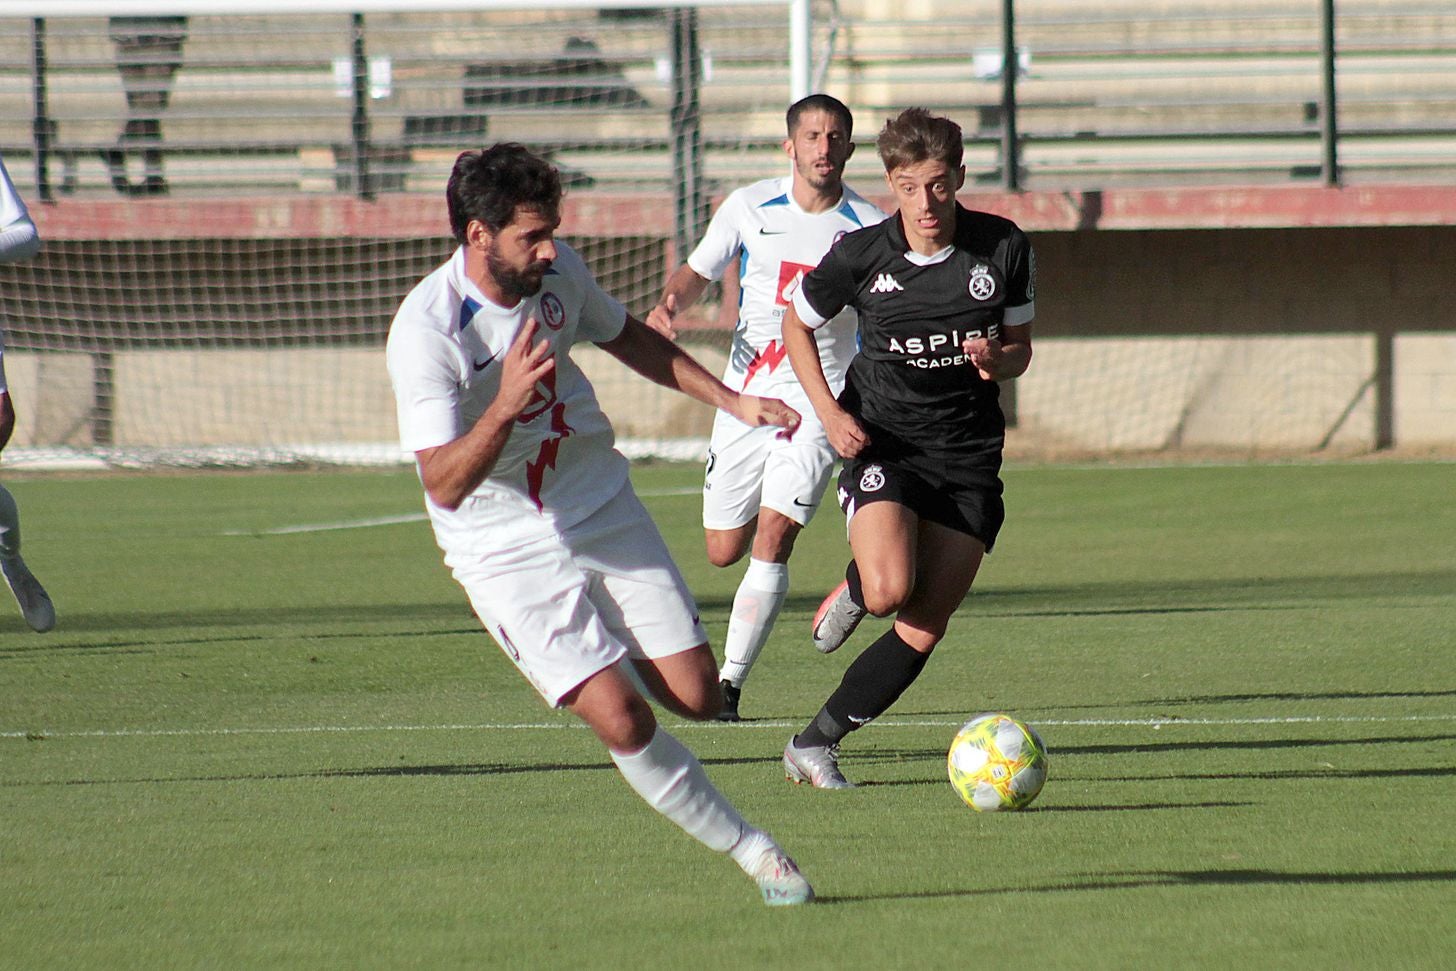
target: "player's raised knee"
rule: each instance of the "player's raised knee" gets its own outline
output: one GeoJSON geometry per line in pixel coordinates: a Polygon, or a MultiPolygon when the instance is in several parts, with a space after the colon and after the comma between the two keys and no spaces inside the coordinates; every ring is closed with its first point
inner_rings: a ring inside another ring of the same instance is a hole
{"type": "Polygon", "coordinates": [[[900,610],[908,600],[911,592],[911,584],[905,580],[890,578],[862,578],[862,589],[865,609],[871,614],[878,617],[888,616],[900,610]]]}

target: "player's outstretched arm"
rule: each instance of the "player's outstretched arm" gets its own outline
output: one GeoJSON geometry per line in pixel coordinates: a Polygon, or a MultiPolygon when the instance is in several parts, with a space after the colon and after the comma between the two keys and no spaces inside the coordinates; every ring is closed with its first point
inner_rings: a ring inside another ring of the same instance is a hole
{"type": "Polygon", "coordinates": [[[814,331],[805,324],[792,305],[786,311],[782,327],[783,342],[798,381],[805,391],[825,431],[831,445],[842,458],[853,458],[868,444],[869,437],[858,421],[841,407],[829,386],[823,371],[814,331]]]}
{"type": "Polygon", "coordinates": [[[502,360],[500,387],[495,398],[474,425],[458,438],[442,446],[420,450],[416,454],[425,491],[436,505],[455,510],[488,476],[498,460],[516,420],[531,402],[536,385],[556,366],[549,340],[531,344],[538,324],[531,316],[522,326],[502,360]]]}
{"type": "Polygon", "coordinates": [[[710,282],[684,263],[670,277],[658,302],[649,313],[645,321],[648,326],[670,339],[675,340],[678,335],[676,328],[676,316],[695,303],[701,296],[710,282]]]}
{"type": "Polygon", "coordinates": [[[781,401],[736,393],[727,387],[680,347],[638,319],[628,315],[622,331],[615,339],[599,345],[630,368],[655,383],[680,392],[728,413],[749,425],[777,425],[789,435],[798,427],[801,415],[781,401]]]}

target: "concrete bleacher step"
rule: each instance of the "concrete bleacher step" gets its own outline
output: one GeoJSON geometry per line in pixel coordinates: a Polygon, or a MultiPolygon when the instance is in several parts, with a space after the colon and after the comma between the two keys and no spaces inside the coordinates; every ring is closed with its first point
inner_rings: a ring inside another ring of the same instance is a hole
{"type": "MultiPolygon", "coordinates": [[[[662,14],[596,19],[584,12],[420,13],[401,12],[366,16],[367,54],[391,61],[388,95],[368,103],[377,163],[409,185],[458,147],[506,137],[554,147],[604,184],[666,169],[670,92],[659,74],[666,48],[666,22],[662,14]]],[[[1017,41],[1029,50],[1029,70],[1018,87],[1020,129],[1028,144],[1078,142],[1092,167],[1117,164],[1112,142],[1129,139],[1165,140],[1202,130],[1212,139],[1250,131],[1299,139],[1318,131],[1318,17],[1303,0],[1129,0],[1091,8],[1080,0],[1021,0],[1017,41]]],[[[274,186],[291,170],[305,189],[339,188],[330,173],[351,168],[353,130],[351,91],[340,89],[334,61],[351,57],[348,15],[193,17],[160,129],[164,151],[198,161],[183,166],[189,174],[240,152],[225,171],[257,170],[259,183],[274,186]]],[[[884,116],[910,103],[950,112],[977,142],[995,138],[999,128],[1000,79],[977,74],[974,52],[999,43],[1000,0],[839,0],[835,56],[824,85],[856,107],[862,141],[869,141],[884,116]]],[[[1398,124],[1424,135],[1456,128],[1456,14],[1433,0],[1341,0],[1341,124],[1370,133],[1398,124]]],[[[750,25],[741,11],[699,10],[700,45],[711,64],[700,93],[704,132],[716,165],[755,171],[776,154],[787,90],[784,11],[757,8],[750,25]]],[[[54,143],[81,172],[96,171],[97,153],[115,145],[129,109],[104,18],[91,21],[58,21],[48,34],[54,143]]],[[[31,141],[28,21],[0,21],[0,147],[23,150],[31,141]]]]}

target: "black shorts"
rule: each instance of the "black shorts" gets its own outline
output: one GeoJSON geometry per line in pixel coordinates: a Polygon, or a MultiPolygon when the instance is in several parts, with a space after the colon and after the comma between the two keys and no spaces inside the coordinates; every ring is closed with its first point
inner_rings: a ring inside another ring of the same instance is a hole
{"type": "Polygon", "coordinates": [[[932,481],[931,477],[902,462],[856,458],[845,460],[838,481],[838,498],[847,519],[852,517],[855,509],[876,501],[892,501],[909,508],[922,519],[932,521],[979,539],[989,553],[1006,518],[1000,479],[994,475],[967,483],[932,481]]]}

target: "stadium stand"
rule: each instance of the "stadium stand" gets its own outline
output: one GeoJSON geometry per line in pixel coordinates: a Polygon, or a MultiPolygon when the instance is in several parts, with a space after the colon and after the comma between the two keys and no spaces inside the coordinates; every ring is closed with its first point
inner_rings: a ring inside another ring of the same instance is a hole
{"type": "MultiPolygon", "coordinates": [[[[378,349],[399,296],[449,250],[438,196],[458,150],[485,141],[519,139],[551,155],[571,183],[563,232],[632,309],[644,313],[713,198],[737,184],[782,172],[782,112],[790,96],[782,16],[763,7],[699,9],[690,104],[673,76],[676,20],[660,10],[545,10],[479,14],[410,12],[388,14],[200,16],[124,43],[108,18],[0,19],[0,152],[33,206],[48,247],[35,262],[0,269],[7,320],[7,369],[30,403],[6,461],[33,449],[79,449],[121,465],[162,448],[185,462],[284,461],[344,443],[354,459],[392,436],[378,349]],[[681,150],[689,126],[702,163],[685,225],[681,150]]],[[[1007,214],[1034,232],[1049,287],[1039,302],[1037,368],[1006,390],[1028,440],[1070,453],[1106,450],[1370,448],[1398,442],[1456,446],[1456,328],[1445,299],[1456,237],[1456,9],[1446,0],[1340,0],[1336,25],[1338,169],[1325,173],[1319,4],[1292,0],[1123,0],[1091,9],[1079,0],[1017,2],[1016,153],[1020,192],[1006,192],[1001,3],[990,0],[814,0],[816,84],[854,105],[859,146],[847,179],[871,193],[883,183],[872,143],[882,118],[910,103],[952,114],[967,130],[968,204],[1007,214]]],[[[672,441],[704,433],[708,417],[612,377],[597,384],[623,436],[672,441]]],[[[711,363],[721,355],[732,298],[700,305],[693,347],[711,363]]]]}
{"type": "MultiPolygon", "coordinates": [[[[118,27],[100,20],[49,20],[44,27],[46,118],[64,192],[120,185],[103,161],[121,148],[160,152],[175,173],[168,185],[177,191],[333,191],[352,184],[362,141],[384,192],[434,183],[445,151],[467,138],[517,138],[562,152],[563,162],[603,187],[670,179],[669,86],[663,77],[666,34],[661,12],[618,12],[611,15],[395,13],[352,21],[340,16],[193,17],[180,42],[154,30],[151,46],[126,43],[118,27]],[[352,89],[356,61],[366,96],[361,130],[352,89]]],[[[1023,0],[1016,21],[1017,44],[1027,55],[1017,94],[1018,129],[1028,178],[1079,185],[1172,173],[1176,179],[1307,176],[1318,161],[1321,114],[1320,31],[1313,3],[1172,4],[1150,0],[1088,10],[1067,0],[1023,0]]],[[[823,87],[843,93],[869,119],[914,102],[964,118],[980,143],[971,160],[983,177],[994,177],[1002,113],[999,72],[987,73],[986,54],[999,54],[999,3],[921,3],[913,19],[879,0],[821,6],[816,47],[823,87]]],[[[1339,124],[1351,174],[1430,170],[1447,178],[1456,137],[1456,10],[1430,0],[1347,0],[1339,5],[1339,124]]],[[[773,160],[787,84],[782,24],[761,9],[708,8],[697,18],[710,76],[701,86],[701,115],[711,177],[726,185],[754,175],[773,160]]],[[[33,148],[31,23],[0,19],[0,150],[23,159],[33,148]]]]}

